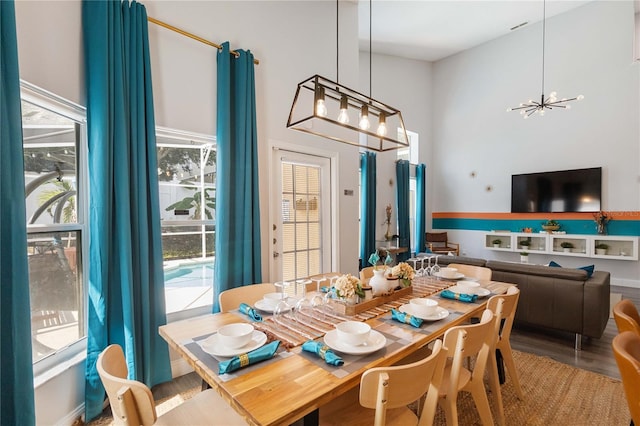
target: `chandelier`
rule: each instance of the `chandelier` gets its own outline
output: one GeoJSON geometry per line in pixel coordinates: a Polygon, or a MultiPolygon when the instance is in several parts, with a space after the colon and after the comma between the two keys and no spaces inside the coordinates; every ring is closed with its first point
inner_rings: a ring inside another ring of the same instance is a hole
{"type": "MultiPolygon", "coordinates": [[[[315,75],[298,84],[286,127],[378,152],[388,151],[410,146],[401,113],[398,109],[371,98],[371,0],[370,1],[370,18],[369,57],[370,61],[369,96],[363,94],[319,75],[315,75]]],[[[338,1],[336,1],[337,28],[336,33],[336,51],[338,51],[338,1]]],[[[337,75],[339,71],[337,55],[336,61],[337,75]]]]}
{"type": "Polygon", "coordinates": [[[571,109],[571,105],[567,103],[574,101],[579,101],[585,98],[581,95],[570,98],[564,98],[558,99],[555,91],[550,92],[548,96],[545,98],[544,89],[545,57],[546,14],[546,0],[543,0],[542,42],[542,93],[539,101],[530,99],[526,102],[518,104],[519,106],[507,109],[507,112],[519,110],[524,119],[528,119],[532,115],[537,113],[540,117],[545,115],[545,110],[551,110],[554,108],[571,109]]]}

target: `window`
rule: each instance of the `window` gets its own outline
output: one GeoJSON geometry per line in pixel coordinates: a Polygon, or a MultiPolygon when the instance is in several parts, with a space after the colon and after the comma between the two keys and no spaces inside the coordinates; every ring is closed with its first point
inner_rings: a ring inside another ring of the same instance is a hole
{"type": "Polygon", "coordinates": [[[86,234],[85,212],[86,200],[86,125],[86,114],[83,108],[27,83],[21,82],[27,233],[33,362],[37,363],[75,344],[86,336],[85,319],[85,281],[83,277],[83,253],[86,247],[83,238],[86,234]]]}
{"type": "MultiPolygon", "coordinates": [[[[418,164],[419,160],[418,154],[419,142],[419,134],[407,130],[406,132],[409,139],[409,147],[403,148],[397,150],[397,160],[408,160],[412,164],[418,164]]],[[[400,131],[398,134],[398,138],[402,137],[400,131]]]]}
{"type": "Polygon", "coordinates": [[[216,151],[213,137],[158,127],[156,132],[157,140],[159,193],[165,279],[165,294],[167,313],[174,313],[204,306],[210,306],[213,301],[213,266],[215,238],[215,205],[216,151]]]}

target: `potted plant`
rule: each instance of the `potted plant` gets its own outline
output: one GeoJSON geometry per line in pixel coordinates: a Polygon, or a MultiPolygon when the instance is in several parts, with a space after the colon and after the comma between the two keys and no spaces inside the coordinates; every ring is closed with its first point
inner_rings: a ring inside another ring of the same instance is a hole
{"type": "Polygon", "coordinates": [[[595,246],[597,255],[606,255],[607,249],[610,247],[606,244],[604,243],[600,243],[595,246]]]}
{"type": "Polygon", "coordinates": [[[519,242],[520,246],[525,250],[529,248],[531,244],[531,241],[527,239],[519,242]]]}
{"type": "Polygon", "coordinates": [[[548,220],[542,224],[542,228],[549,233],[552,233],[553,231],[557,231],[560,227],[559,223],[555,220],[548,220]]]}
{"type": "Polygon", "coordinates": [[[499,239],[494,239],[492,242],[494,248],[500,248],[501,242],[503,242],[499,239]]]}
{"type": "Polygon", "coordinates": [[[571,242],[565,241],[563,241],[560,245],[563,249],[564,252],[571,252],[571,249],[575,247],[574,246],[571,242]]]}
{"type": "Polygon", "coordinates": [[[521,252],[520,253],[520,259],[521,263],[528,263],[528,257],[529,253],[525,251],[521,252]]]}

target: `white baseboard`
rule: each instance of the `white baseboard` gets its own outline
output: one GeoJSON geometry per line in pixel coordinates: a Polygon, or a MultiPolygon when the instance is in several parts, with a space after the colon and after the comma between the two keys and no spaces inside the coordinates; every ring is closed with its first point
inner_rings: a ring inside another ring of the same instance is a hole
{"type": "Polygon", "coordinates": [[[84,406],[85,408],[84,402],[77,407],[72,411],[68,413],[55,424],[58,426],[71,426],[75,424],[77,419],[80,418],[84,421],[84,406]]]}

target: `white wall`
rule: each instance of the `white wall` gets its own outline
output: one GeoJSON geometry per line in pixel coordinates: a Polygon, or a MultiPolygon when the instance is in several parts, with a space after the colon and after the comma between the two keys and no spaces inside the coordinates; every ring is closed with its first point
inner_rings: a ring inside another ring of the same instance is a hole
{"type": "MultiPolygon", "coordinates": [[[[301,149],[321,150],[328,156],[337,153],[338,181],[338,246],[340,250],[336,270],[357,273],[358,245],[357,233],[358,217],[352,213],[358,211],[357,182],[359,160],[357,148],[286,129],[286,123],[297,84],[315,73],[335,80],[336,65],[335,24],[335,3],[320,1],[291,2],[287,1],[199,2],[153,1],[146,2],[148,15],[217,43],[229,40],[232,49],[249,49],[261,63],[255,67],[259,150],[261,226],[263,233],[262,244],[263,274],[266,281],[270,275],[269,264],[271,257],[270,236],[271,222],[269,216],[271,208],[268,180],[270,167],[269,145],[294,144],[301,149]],[[354,189],[355,196],[343,196],[344,189],[354,189]]],[[[215,109],[216,50],[150,23],[150,39],[157,125],[215,135],[215,109]]],[[[356,5],[346,1],[340,8],[340,81],[347,85],[357,83],[358,73],[356,5]]]]}
{"type": "MultiPolygon", "coordinates": [[[[420,142],[419,153],[419,161],[428,164],[431,157],[432,137],[432,90],[431,86],[432,72],[432,64],[428,62],[377,54],[371,56],[371,78],[372,82],[371,97],[400,110],[407,130],[418,133],[420,142]]],[[[384,222],[386,218],[386,207],[389,203],[393,206],[391,234],[397,234],[396,226],[397,220],[396,193],[397,187],[395,162],[397,158],[396,150],[383,153],[378,153],[376,158],[377,168],[377,199],[376,240],[383,240],[386,229],[384,222]]],[[[370,59],[369,52],[360,52],[360,92],[369,95],[369,79],[370,59]]]]}
{"type": "MultiPolygon", "coordinates": [[[[572,110],[554,110],[541,117],[536,116],[524,121],[517,112],[504,112],[508,108],[541,94],[541,24],[528,26],[509,35],[437,62],[434,66],[433,84],[434,98],[434,142],[428,198],[429,211],[450,212],[510,212],[510,179],[512,174],[599,166],[603,166],[603,210],[636,211],[640,209],[639,88],[640,63],[632,61],[634,14],[632,2],[594,1],[573,11],[547,19],[545,93],[556,90],[559,97],[585,96],[584,101],[572,103],[572,110]],[[491,185],[494,191],[486,192],[486,185],[491,185]],[[472,170],[478,174],[476,178],[469,177],[472,170]]],[[[612,271],[613,283],[640,285],[637,280],[640,269],[638,262],[612,262],[596,261],[596,268],[612,271]]],[[[488,258],[506,256],[481,249],[481,238],[474,232],[456,231],[451,234],[469,255],[488,258]]],[[[585,263],[582,259],[567,259],[567,267],[585,263]]],[[[542,263],[549,260],[541,257],[530,262],[542,263]]]]}
{"type": "Polygon", "coordinates": [[[437,189],[430,200],[434,211],[477,212],[510,212],[510,180],[511,174],[598,166],[604,168],[603,207],[607,210],[639,210],[638,176],[640,171],[638,122],[639,116],[638,81],[638,65],[632,63],[633,7],[632,2],[612,2],[594,1],[572,12],[547,19],[547,35],[545,93],[557,89],[559,97],[586,96],[582,102],[573,102],[571,111],[554,110],[541,117],[536,116],[524,121],[517,112],[505,113],[507,108],[541,94],[541,25],[533,25],[476,48],[440,61],[434,65],[434,121],[435,125],[433,166],[435,170],[433,184],[437,189]],[[487,193],[483,188],[491,184],[494,191],[487,193]],[[477,171],[476,179],[470,179],[470,171],[477,171]]]}

